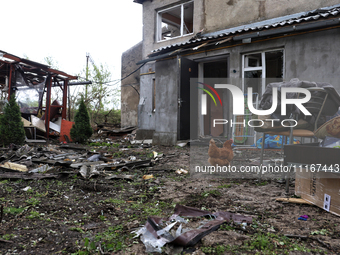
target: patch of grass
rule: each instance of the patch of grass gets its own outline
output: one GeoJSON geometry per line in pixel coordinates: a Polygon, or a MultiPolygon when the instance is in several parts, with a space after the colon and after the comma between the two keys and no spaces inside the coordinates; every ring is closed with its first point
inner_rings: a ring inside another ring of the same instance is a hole
{"type": "Polygon", "coordinates": [[[35,211],[31,211],[30,214],[31,215],[26,216],[26,218],[31,219],[39,219],[40,217],[40,216],[39,212],[35,211]]]}
{"type": "Polygon", "coordinates": [[[71,231],[76,231],[81,233],[85,233],[83,229],[79,227],[72,227],[68,229],[71,231]]]}
{"type": "Polygon", "coordinates": [[[219,230],[226,231],[230,231],[235,229],[235,228],[226,224],[222,224],[219,229],[219,230]]]}
{"type": "Polygon", "coordinates": [[[123,151],[120,151],[113,153],[113,157],[117,157],[118,158],[122,157],[123,153],[123,151]]]}
{"type": "Polygon", "coordinates": [[[28,199],[25,201],[25,202],[30,205],[35,206],[39,204],[40,202],[41,201],[33,197],[28,199]]]}
{"type": "Polygon", "coordinates": [[[313,235],[326,235],[330,232],[326,229],[322,229],[320,230],[316,230],[311,232],[310,234],[313,235]]]}
{"type": "Polygon", "coordinates": [[[207,196],[211,195],[215,197],[218,197],[222,195],[220,192],[221,191],[215,190],[211,190],[209,191],[205,191],[202,193],[201,194],[202,197],[209,197],[207,196]]]}
{"type": "Polygon", "coordinates": [[[105,200],[101,200],[100,202],[105,203],[111,203],[119,205],[127,203],[125,202],[127,201],[118,199],[110,198],[109,198],[105,200]]]}
{"type": "Polygon", "coordinates": [[[255,185],[259,186],[264,186],[268,184],[268,182],[266,181],[262,182],[259,183],[255,185]]]}
{"type": "Polygon", "coordinates": [[[218,245],[214,247],[207,246],[209,247],[201,247],[201,251],[207,254],[209,254],[220,255],[225,254],[226,251],[230,251],[230,246],[228,245],[218,245]]]}
{"type": "Polygon", "coordinates": [[[23,212],[25,208],[19,208],[11,207],[7,207],[5,208],[4,209],[4,213],[6,214],[10,214],[14,215],[19,214],[23,212]]]}
{"type": "Polygon", "coordinates": [[[103,143],[97,142],[93,142],[95,143],[90,143],[89,146],[103,146],[110,147],[114,147],[116,148],[120,146],[120,144],[112,143],[113,144],[109,143],[101,142],[103,143]]]}
{"type": "Polygon", "coordinates": [[[288,254],[292,251],[300,251],[308,253],[314,252],[318,252],[317,249],[311,249],[307,248],[304,244],[299,241],[294,239],[290,239],[286,236],[282,236],[272,233],[267,233],[265,234],[261,233],[257,233],[241,247],[239,247],[239,250],[245,250],[253,252],[257,252],[261,251],[261,254],[288,254]]]}
{"type": "Polygon", "coordinates": [[[106,219],[107,218],[103,215],[99,215],[98,217],[101,221],[105,221],[106,219]]]}
{"type": "Polygon", "coordinates": [[[37,197],[42,197],[47,195],[48,193],[48,191],[44,192],[46,193],[42,193],[36,192],[34,196],[37,197]]]}
{"type": "Polygon", "coordinates": [[[13,190],[13,188],[9,186],[6,186],[5,189],[8,193],[11,193],[13,190]]]}
{"type": "Polygon", "coordinates": [[[146,157],[149,158],[153,158],[154,156],[153,152],[146,154],[146,157]]]}
{"type": "Polygon", "coordinates": [[[272,250],[274,247],[274,245],[269,236],[262,234],[256,234],[253,239],[249,242],[249,250],[272,250]]]}
{"type": "Polygon", "coordinates": [[[2,239],[7,240],[9,240],[15,236],[14,234],[6,234],[2,236],[2,239]]]}
{"type": "Polygon", "coordinates": [[[222,184],[224,185],[220,185],[217,187],[218,189],[229,188],[233,185],[229,184],[222,184]]]}
{"type": "Polygon", "coordinates": [[[95,237],[95,242],[101,242],[101,244],[103,252],[114,252],[122,250],[127,247],[127,243],[126,242],[134,235],[130,234],[131,235],[124,234],[123,227],[122,225],[118,225],[113,227],[109,227],[108,230],[105,231],[101,233],[98,233],[95,237]]]}

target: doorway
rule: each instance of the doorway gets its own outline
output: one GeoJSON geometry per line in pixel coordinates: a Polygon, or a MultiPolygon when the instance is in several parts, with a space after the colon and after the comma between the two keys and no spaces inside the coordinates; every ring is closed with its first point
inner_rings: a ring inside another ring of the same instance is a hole
{"type": "MultiPolygon", "coordinates": [[[[206,58],[200,65],[200,78],[205,82],[212,78],[216,81],[221,80],[221,82],[229,77],[229,56],[224,56],[220,57],[208,60],[208,62],[206,58]]],[[[201,123],[202,127],[201,128],[201,132],[204,136],[209,135],[214,137],[218,136],[222,136],[227,132],[225,125],[220,125],[213,128],[213,119],[224,119],[224,113],[223,109],[220,105],[216,105],[213,99],[209,95],[207,98],[207,114],[203,116],[203,120],[201,123]]],[[[222,95],[224,91],[221,89],[216,89],[216,92],[220,95],[222,95]]],[[[215,84],[208,84],[213,87],[215,84]]]]}

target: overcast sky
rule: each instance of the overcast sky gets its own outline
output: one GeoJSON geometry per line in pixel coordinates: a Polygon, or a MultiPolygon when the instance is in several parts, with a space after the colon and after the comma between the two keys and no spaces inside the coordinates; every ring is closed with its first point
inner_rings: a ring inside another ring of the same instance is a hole
{"type": "Polygon", "coordinates": [[[96,65],[106,64],[113,75],[112,79],[120,79],[121,54],[128,49],[142,40],[142,5],[135,3],[131,0],[66,0],[53,1],[49,0],[16,0],[14,1],[2,1],[1,6],[1,17],[2,21],[0,49],[7,52],[20,57],[28,56],[30,60],[43,63],[44,57],[52,57],[58,64],[59,70],[75,75],[85,68],[86,62],[86,53],[89,52],[96,65]]]}

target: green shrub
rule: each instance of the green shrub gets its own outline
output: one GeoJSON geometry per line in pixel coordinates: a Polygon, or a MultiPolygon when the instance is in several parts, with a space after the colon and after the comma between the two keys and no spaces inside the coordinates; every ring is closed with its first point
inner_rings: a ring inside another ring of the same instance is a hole
{"type": "Polygon", "coordinates": [[[79,108],[75,116],[75,123],[72,127],[70,133],[71,137],[74,142],[85,143],[91,136],[93,132],[90,123],[89,115],[83,100],[82,98],[80,102],[79,108]]]}
{"type": "Polygon", "coordinates": [[[3,115],[0,115],[0,144],[4,146],[13,143],[17,145],[23,144],[25,140],[25,134],[24,125],[21,118],[20,108],[19,107],[15,100],[15,96],[13,94],[10,99],[8,104],[5,105],[3,115]]]}

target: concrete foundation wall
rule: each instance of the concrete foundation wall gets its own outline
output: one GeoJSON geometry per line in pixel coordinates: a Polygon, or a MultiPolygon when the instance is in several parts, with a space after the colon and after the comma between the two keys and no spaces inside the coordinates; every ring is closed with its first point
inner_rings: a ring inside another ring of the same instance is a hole
{"type": "MultiPolygon", "coordinates": [[[[139,83],[140,77],[139,71],[134,73],[125,79],[121,81],[121,127],[133,126],[137,126],[138,122],[138,108],[139,96],[137,90],[139,93],[140,87],[139,83]]],[[[139,43],[122,54],[121,63],[121,77],[124,78],[139,67],[135,64],[142,59],[142,42],[139,43]]]]}

